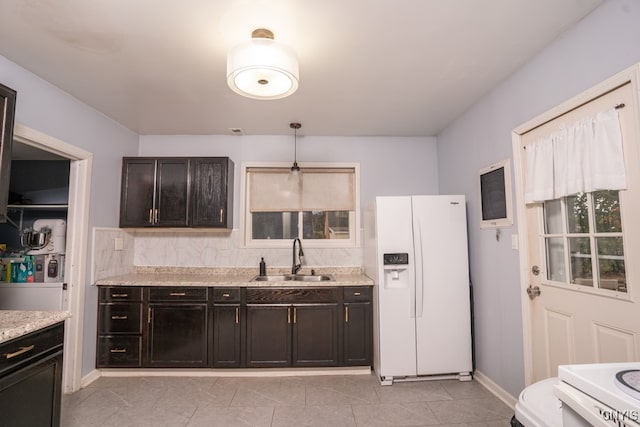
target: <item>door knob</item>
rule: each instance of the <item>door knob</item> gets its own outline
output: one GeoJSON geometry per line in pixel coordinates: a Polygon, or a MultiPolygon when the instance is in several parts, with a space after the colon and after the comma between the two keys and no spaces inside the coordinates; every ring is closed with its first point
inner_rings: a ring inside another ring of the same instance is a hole
{"type": "Polygon", "coordinates": [[[541,291],[539,287],[540,286],[529,286],[526,291],[530,299],[532,300],[541,295],[541,291]]]}

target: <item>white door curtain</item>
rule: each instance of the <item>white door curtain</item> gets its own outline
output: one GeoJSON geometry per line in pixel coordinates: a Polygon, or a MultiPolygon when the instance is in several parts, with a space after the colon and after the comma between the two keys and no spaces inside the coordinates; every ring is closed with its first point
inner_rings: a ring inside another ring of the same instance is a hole
{"type": "Polygon", "coordinates": [[[525,146],[526,170],[525,193],[525,203],[529,204],[555,199],[574,194],[599,190],[619,190],[626,189],[626,179],[621,132],[617,108],[612,108],[560,129],[525,146]]]}

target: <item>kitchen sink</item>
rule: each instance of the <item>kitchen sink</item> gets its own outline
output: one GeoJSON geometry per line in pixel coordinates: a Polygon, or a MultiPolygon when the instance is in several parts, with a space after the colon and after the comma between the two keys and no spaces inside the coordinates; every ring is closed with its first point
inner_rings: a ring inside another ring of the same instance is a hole
{"type": "Polygon", "coordinates": [[[331,276],[327,275],[293,275],[291,279],[295,281],[314,282],[328,281],[332,281],[335,279],[331,276]]]}
{"type": "Polygon", "coordinates": [[[263,282],[280,281],[288,281],[293,280],[293,276],[291,275],[266,275],[264,276],[255,276],[251,281],[263,282]]]}
{"type": "Polygon", "coordinates": [[[253,282],[268,282],[289,281],[312,282],[334,281],[335,280],[332,276],[328,275],[303,275],[297,274],[295,275],[276,275],[256,276],[250,280],[253,282]]]}

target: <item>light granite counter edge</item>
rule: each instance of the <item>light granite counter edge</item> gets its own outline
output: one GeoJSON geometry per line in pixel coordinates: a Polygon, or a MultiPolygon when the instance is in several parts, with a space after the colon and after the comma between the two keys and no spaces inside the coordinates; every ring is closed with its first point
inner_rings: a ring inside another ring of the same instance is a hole
{"type": "Polygon", "coordinates": [[[206,287],[324,287],[347,286],[369,286],[374,284],[373,280],[364,274],[344,275],[335,275],[333,281],[317,282],[280,281],[268,282],[252,282],[251,279],[256,275],[194,275],[158,274],[129,274],[96,280],[95,285],[102,286],[174,286],[179,287],[183,286],[206,287]]]}
{"type": "Polygon", "coordinates": [[[55,324],[61,322],[70,317],[69,311],[34,311],[12,310],[0,310],[0,344],[55,324]]]}

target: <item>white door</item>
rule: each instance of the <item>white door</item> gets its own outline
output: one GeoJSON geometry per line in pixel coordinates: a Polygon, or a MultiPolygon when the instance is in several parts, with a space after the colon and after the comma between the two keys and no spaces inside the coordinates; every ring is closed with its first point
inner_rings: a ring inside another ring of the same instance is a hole
{"type": "Polygon", "coordinates": [[[376,287],[377,311],[375,315],[378,331],[380,362],[379,360],[378,376],[383,377],[416,376],[415,305],[415,283],[411,203],[411,197],[377,197],[376,202],[376,214],[378,281],[376,287]],[[407,254],[408,264],[384,265],[384,254],[407,254]]]}
{"type": "Polygon", "coordinates": [[[470,373],[472,369],[470,305],[465,196],[416,196],[412,197],[413,211],[413,228],[416,263],[416,317],[417,369],[419,375],[426,375],[470,373]]]}
{"type": "MultiPolygon", "coordinates": [[[[524,306],[523,312],[531,317],[523,321],[530,328],[530,350],[529,383],[557,375],[557,366],[562,364],[637,361],[640,355],[640,244],[640,168],[638,145],[637,115],[631,82],[611,91],[591,94],[591,99],[560,116],[522,135],[519,147],[514,143],[514,149],[524,150],[524,145],[556,130],[563,124],[569,124],[621,104],[626,106],[618,110],[621,123],[628,189],[621,191],[602,191],[574,196],[520,207],[525,214],[526,237],[528,257],[527,273],[533,299],[525,298],[530,307],[524,306]],[[541,294],[535,297],[538,288],[541,294]]],[[[520,164],[521,177],[527,176],[522,160],[520,164]]],[[[516,152],[516,158],[525,159],[516,152]]]]}

